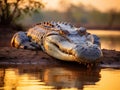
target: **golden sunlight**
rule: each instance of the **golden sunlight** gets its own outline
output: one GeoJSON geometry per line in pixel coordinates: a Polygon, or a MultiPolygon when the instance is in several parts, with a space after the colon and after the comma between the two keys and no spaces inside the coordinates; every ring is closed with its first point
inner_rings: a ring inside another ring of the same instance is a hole
{"type": "Polygon", "coordinates": [[[105,49],[110,49],[119,51],[120,49],[119,43],[120,44],[119,40],[120,32],[118,31],[113,30],[113,31],[97,30],[88,30],[88,32],[99,36],[102,43],[101,44],[101,48],[103,49],[107,48],[105,49]],[[107,44],[106,42],[107,40],[107,44]],[[114,48],[113,46],[114,44],[114,48]],[[117,44],[116,45],[116,43],[117,43],[117,44]]]}
{"type": "Polygon", "coordinates": [[[102,77],[101,75],[102,79],[101,81],[100,79],[100,81],[96,83],[96,86],[88,85],[90,86],[85,86],[84,90],[119,90],[120,85],[119,87],[120,79],[120,78],[117,78],[120,77],[120,70],[115,70],[109,69],[109,72],[108,69],[103,69],[101,72],[102,77]],[[117,75],[117,77],[116,77],[113,75],[117,75]]]}
{"type": "Polygon", "coordinates": [[[59,0],[52,0],[52,2],[49,1],[51,0],[44,0],[42,1],[46,3],[46,5],[45,9],[50,10],[54,10],[63,11],[68,7],[69,7],[70,4],[79,5],[80,3],[86,6],[91,6],[103,12],[110,10],[114,10],[113,9],[117,11],[120,11],[120,7],[119,3],[120,5],[120,0],[114,0],[116,1],[112,0],[63,0],[65,1],[59,0]],[[59,4],[62,3],[62,5],[59,4]]]}

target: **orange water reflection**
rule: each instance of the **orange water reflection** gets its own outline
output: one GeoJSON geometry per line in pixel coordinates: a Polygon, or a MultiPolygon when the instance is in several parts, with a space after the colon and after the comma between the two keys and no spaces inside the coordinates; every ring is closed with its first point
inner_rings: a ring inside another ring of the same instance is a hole
{"type": "Polygon", "coordinates": [[[88,69],[76,67],[61,67],[43,68],[39,68],[39,66],[33,65],[23,66],[23,65],[21,66],[10,67],[4,68],[0,68],[0,90],[38,90],[120,90],[119,84],[120,82],[120,70],[110,69],[102,69],[102,70],[98,68],[94,69],[88,69]]]}
{"type": "Polygon", "coordinates": [[[100,74],[101,74],[101,78],[103,78],[98,82],[97,82],[95,86],[90,86],[92,85],[87,86],[86,85],[84,90],[120,90],[120,84],[119,86],[120,82],[120,70],[108,69],[103,69],[100,74]]]}
{"type": "Polygon", "coordinates": [[[75,90],[79,89],[83,90],[84,86],[87,85],[95,85],[100,79],[100,73],[99,75],[100,69],[96,69],[92,70],[93,71],[87,69],[75,68],[63,67],[59,67],[43,69],[39,68],[39,66],[20,66],[21,67],[4,68],[0,68],[0,90],[27,90],[25,89],[32,90],[55,90],[59,89],[60,90],[64,90],[68,89],[71,90],[75,90]]]}

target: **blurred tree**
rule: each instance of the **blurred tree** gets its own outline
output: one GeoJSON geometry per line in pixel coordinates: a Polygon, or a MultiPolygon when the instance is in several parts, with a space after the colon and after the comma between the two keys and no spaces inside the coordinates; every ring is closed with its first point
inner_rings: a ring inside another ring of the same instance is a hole
{"type": "Polygon", "coordinates": [[[16,24],[14,23],[15,19],[19,18],[22,14],[28,13],[31,14],[31,12],[37,12],[37,10],[43,7],[44,7],[44,6],[41,0],[40,1],[36,0],[38,1],[34,0],[0,0],[0,25],[7,25],[16,24]]]}
{"type": "Polygon", "coordinates": [[[113,10],[111,10],[108,12],[109,16],[108,28],[111,28],[112,27],[116,17],[117,13],[116,11],[112,9],[113,10]]]}
{"type": "Polygon", "coordinates": [[[115,13],[117,14],[115,16],[113,25],[117,25],[120,26],[120,11],[115,13]]]}
{"type": "Polygon", "coordinates": [[[87,7],[80,3],[78,6],[71,4],[71,5],[64,14],[66,18],[66,21],[71,21],[69,22],[75,23],[81,25],[89,25],[93,26],[97,27],[95,26],[100,26],[104,27],[104,26],[109,28],[115,25],[119,25],[120,21],[120,12],[116,12],[114,9],[107,12],[101,12],[95,8],[91,6],[92,7],[87,8],[87,7]]]}
{"type": "Polygon", "coordinates": [[[80,23],[81,25],[81,23],[85,24],[89,22],[87,21],[88,17],[88,13],[85,9],[84,4],[83,6],[80,2],[79,6],[73,5],[71,3],[71,5],[65,13],[66,17],[66,20],[67,18],[70,22],[75,23],[80,23]]]}
{"type": "Polygon", "coordinates": [[[43,18],[44,20],[42,21],[65,21],[65,17],[63,13],[64,12],[60,12],[52,10],[52,11],[51,11],[46,10],[42,11],[43,18]]]}
{"type": "Polygon", "coordinates": [[[104,12],[101,12],[95,9],[92,10],[88,12],[89,18],[89,23],[93,25],[99,25],[97,26],[102,25],[107,25],[108,23],[109,18],[108,20],[108,14],[104,12]]]}

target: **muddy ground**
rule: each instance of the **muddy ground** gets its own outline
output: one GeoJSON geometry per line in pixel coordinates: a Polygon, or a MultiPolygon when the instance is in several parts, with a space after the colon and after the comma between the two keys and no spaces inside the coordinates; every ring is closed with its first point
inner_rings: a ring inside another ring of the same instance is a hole
{"type": "MultiPolygon", "coordinates": [[[[69,63],[70,62],[66,62],[58,60],[48,55],[42,51],[33,51],[29,50],[17,49],[10,46],[10,41],[14,33],[18,31],[15,31],[8,28],[7,29],[1,28],[0,29],[0,65],[5,64],[38,64],[42,66],[53,66],[58,65],[69,64],[69,63]]],[[[99,66],[104,67],[115,67],[120,68],[120,51],[110,50],[103,49],[102,52],[103,50],[103,56],[100,61],[99,66]]],[[[71,62],[70,64],[72,63],[77,63],[75,62],[71,62]]],[[[78,62],[77,64],[79,65],[78,62]]]]}
{"type": "MultiPolygon", "coordinates": [[[[0,64],[37,64],[45,66],[51,65],[56,66],[54,65],[59,65],[64,63],[68,63],[70,62],[66,62],[59,60],[58,60],[46,54],[45,52],[41,51],[34,51],[28,50],[18,49],[11,47],[0,47],[0,64]]],[[[103,50],[103,55],[104,55],[99,64],[100,66],[105,67],[120,67],[120,51],[111,50],[107,50],[103,49],[102,52],[103,50]]],[[[72,62],[70,63],[74,63],[76,62],[72,62]]]]}

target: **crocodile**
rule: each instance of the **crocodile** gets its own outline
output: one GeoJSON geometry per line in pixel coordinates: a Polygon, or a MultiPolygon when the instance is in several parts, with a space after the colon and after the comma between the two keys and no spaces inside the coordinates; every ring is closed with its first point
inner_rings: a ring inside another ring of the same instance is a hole
{"type": "Polygon", "coordinates": [[[103,55],[101,48],[101,45],[100,40],[98,36],[87,32],[86,28],[84,27],[80,27],[78,28],[71,24],[66,22],[56,22],[50,21],[52,22],[41,22],[34,25],[25,32],[21,31],[18,32],[13,35],[11,42],[11,46],[17,48],[27,49],[32,50],[41,50],[51,56],[59,60],[70,61],[75,61],[81,63],[94,63],[99,62],[101,58],[103,55]]]}

